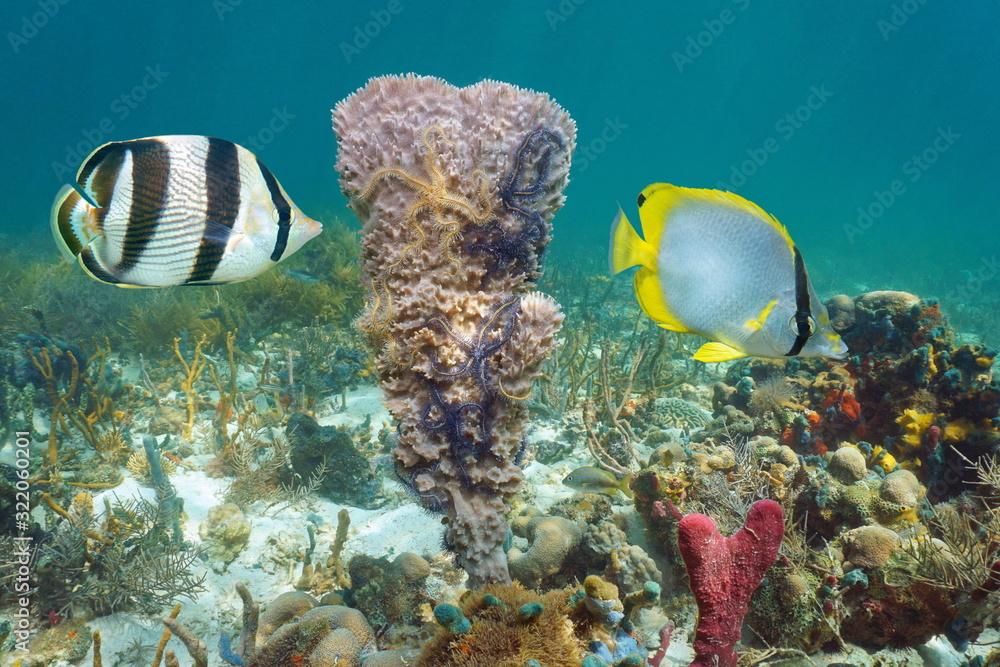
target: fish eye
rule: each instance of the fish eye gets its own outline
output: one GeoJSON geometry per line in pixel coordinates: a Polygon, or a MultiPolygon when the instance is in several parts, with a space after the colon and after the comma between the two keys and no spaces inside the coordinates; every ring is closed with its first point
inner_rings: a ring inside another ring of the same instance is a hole
{"type": "MultiPolygon", "coordinates": [[[[808,330],[808,335],[813,335],[817,329],[817,324],[815,319],[811,316],[807,316],[808,330]]],[[[794,315],[789,321],[789,328],[794,335],[798,336],[798,324],[794,315]]]]}

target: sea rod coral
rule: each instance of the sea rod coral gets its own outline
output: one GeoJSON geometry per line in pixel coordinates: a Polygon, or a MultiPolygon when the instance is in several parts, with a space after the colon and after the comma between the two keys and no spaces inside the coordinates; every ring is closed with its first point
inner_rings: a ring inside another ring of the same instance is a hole
{"type": "Polygon", "coordinates": [[[400,434],[395,454],[399,476],[429,507],[448,512],[448,539],[474,584],[510,581],[502,543],[506,533],[505,500],[519,488],[526,400],[563,319],[553,299],[531,291],[539,272],[539,258],[549,238],[552,218],[562,203],[576,130],[570,116],[546,95],[487,80],[460,90],[435,77],[379,77],[337,105],[332,115],[339,145],[337,164],[343,190],[363,224],[363,263],[369,289],[369,302],[357,325],[381,351],[378,364],[380,382],[400,434]]]}

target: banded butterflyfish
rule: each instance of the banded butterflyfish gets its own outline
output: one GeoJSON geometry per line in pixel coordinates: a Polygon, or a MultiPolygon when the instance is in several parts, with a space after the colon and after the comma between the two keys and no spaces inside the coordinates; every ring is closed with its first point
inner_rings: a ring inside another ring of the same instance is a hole
{"type": "Polygon", "coordinates": [[[65,185],[55,199],[51,215],[52,231],[64,257],[76,260],[90,277],[102,282],[125,287],[156,287],[229,283],[250,279],[285,259],[322,231],[322,224],[302,214],[273,175],[248,149],[228,141],[204,136],[173,135],[106,143],[87,156],[77,174],[76,187],[65,185]]]}

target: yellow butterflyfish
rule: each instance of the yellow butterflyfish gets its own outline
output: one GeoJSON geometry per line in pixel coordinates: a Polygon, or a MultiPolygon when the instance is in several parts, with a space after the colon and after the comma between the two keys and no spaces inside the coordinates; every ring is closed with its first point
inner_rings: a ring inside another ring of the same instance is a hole
{"type": "Polygon", "coordinates": [[[638,197],[641,237],[620,209],[612,225],[610,257],[613,274],[638,266],[634,279],[635,294],[641,309],[663,329],[700,335],[710,340],[695,353],[694,358],[706,362],[721,362],[748,356],[778,358],[794,356],[844,358],[847,346],[832,327],[828,313],[810,283],[802,256],[784,226],[760,207],[735,194],[716,190],[687,188],[661,183],[647,186],[638,197]]]}

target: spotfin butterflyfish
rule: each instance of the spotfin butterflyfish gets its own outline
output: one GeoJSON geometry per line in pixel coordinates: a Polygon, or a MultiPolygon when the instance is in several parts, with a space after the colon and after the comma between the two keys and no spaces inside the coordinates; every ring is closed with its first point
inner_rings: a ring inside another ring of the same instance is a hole
{"type": "Polygon", "coordinates": [[[85,272],[95,280],[124,287],[158,287],[229,283],[250,279],[285,259],[322,231],[322,224],[305,216],[266,167],[249,150],[225,140],[200,136],[177,135],[113,142],[98,147],[84,161],[77,174],[77,189],[67,184],[58,193],[51,212],[52,231],[63,256],[78,261],[85,272]]]}
{"type": "Polygon", "coordinates": [[[610,264],[613,275],[637,266],[633,288],[641,309],[662,328],[677,332],[697,334],[710,340],[696,351],[693,358],[704,362],[721,362],[749,356],[775,358],[800,356],[842,358],[848,353],[846,345],[832,327],[828,313],[810,283],[803,258],[785,227],[759,206],[735,194],[719,190],[687,188],[659,182],[646,187],[637,198],[642,235],[636,231],[620,208],[611,228],[610,264]]]}

